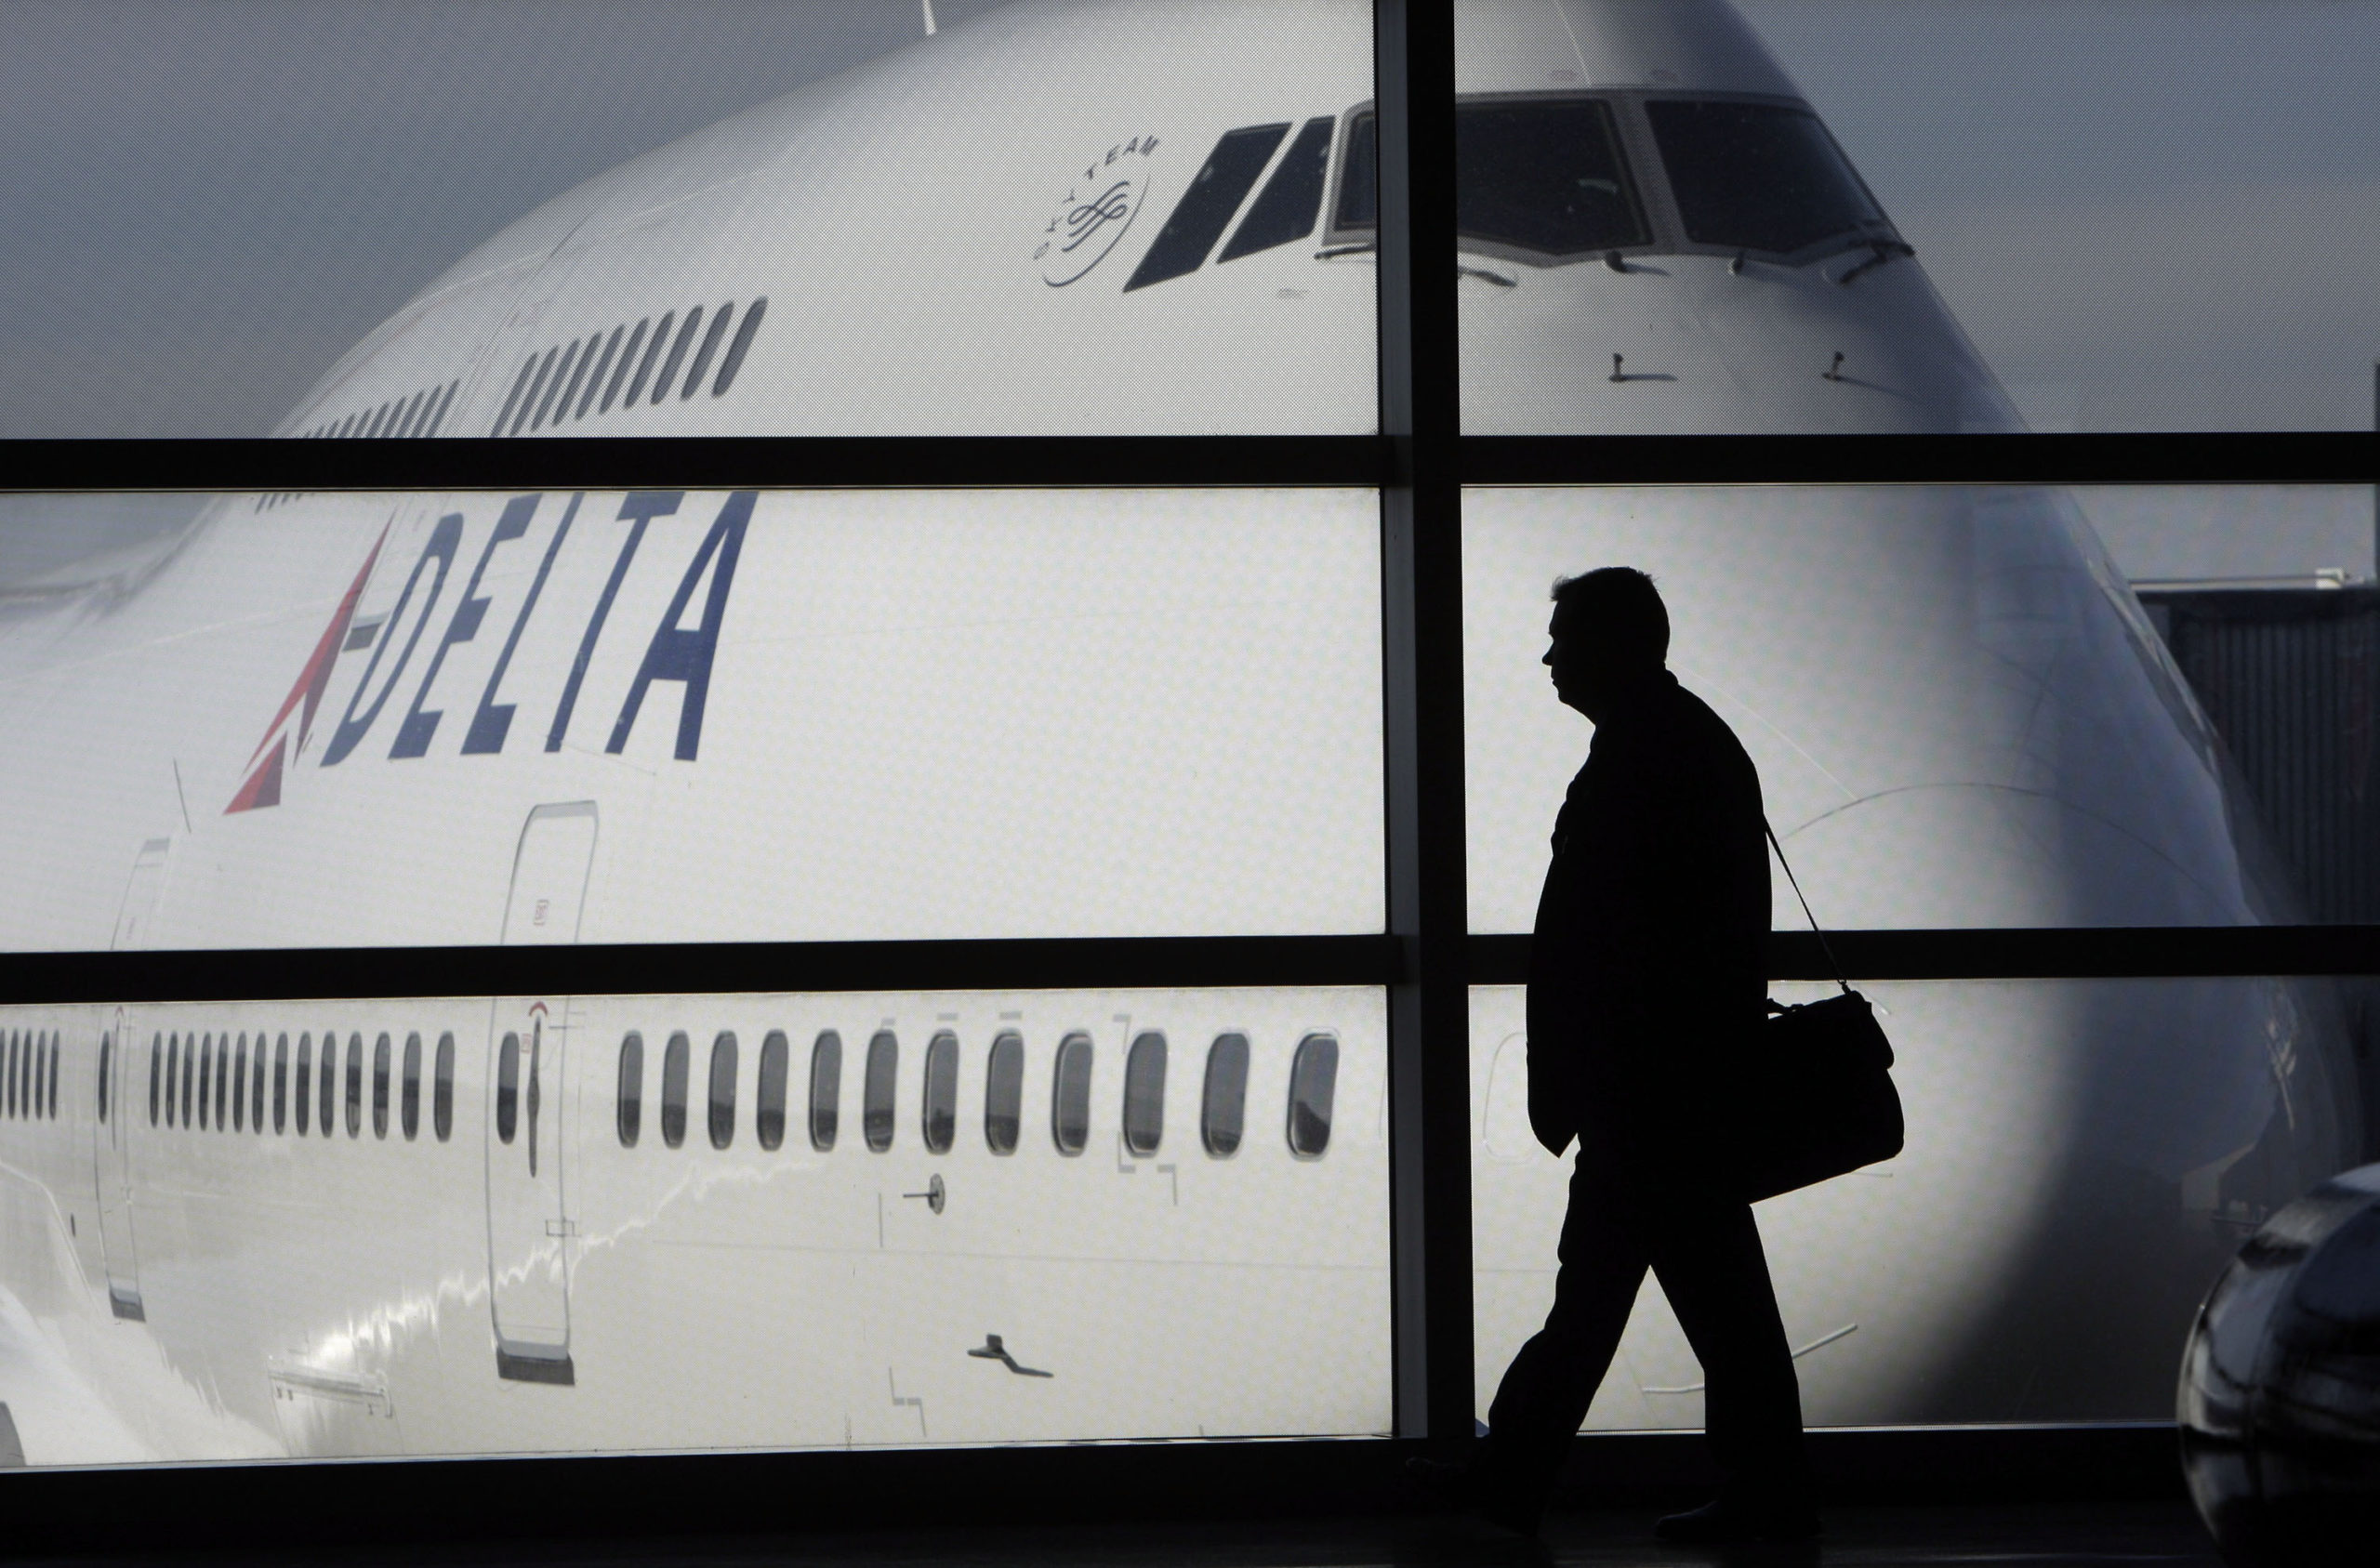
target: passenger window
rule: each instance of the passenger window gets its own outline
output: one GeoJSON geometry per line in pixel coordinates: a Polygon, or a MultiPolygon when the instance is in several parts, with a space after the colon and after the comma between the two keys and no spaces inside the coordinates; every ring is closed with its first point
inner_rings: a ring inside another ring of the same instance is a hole
{"type": "Polygon", "coordinates": [[[538,403],[560,349],[558,345],[547,351],[539,363],[526,394],[514,415],[509,428],[502,433],[509,435],[518,435],[538,403]]]}
{"type": "Polygon", "coordinates": [[[1069,1156],[1080,1154],[1088,1142],[1094,1045],[1088,1034],[1078,1032],[1067,1034],[1058,1046],[1053,1070],[1052,1110],[1052,1137],[1059,1153],[1069,1156]]]}
{"type": "Polygon", "coordinates": [[[707,1119],[707,1130],[712,1148],[723,1151],[731,1146],[734,1135],[738,1053],[738,1040],[733,1032],[722,1032],[715,1036],[710,1063],[707,1119]]]}
{"type": "Polygon", "coordinates": [[[959,1072],[959,1042],[954,1033],[943,1031],[931,1037],[924,1062],[921,1130],[928,1152],[938,1154],[949,1152],[955,1140],[956,1106],[959,1072]]]}
{"type": "Polygon", "coordinates": [[[789,1049],[787,1039],[783,1031],[771,1031],[765,1036],[759,1069],[756,1106],[756,1135],[762,1149],[774,1151],[781,1147],[784,1138],[789,1049]]]}
{"type": "Polygon", "coordinates": [[[260,1030],[254,1038],[254,1053],[250,1062],[250,1102],[249,1126],[253,1132],[261,1137],[265,1129],[266,1087],[266,1036],[260,1030]]]}
{"type": "Polygon", "coordinates": [[[439,1142],[448,1141],[452,1132],[456,1051],[455,1038],[451,1033],[442,1033],[437,1049],[433,1083],[433,1131],[439,1142]]]}
{"type": "Polygon", "coordinates": [[[295,1084],[295,1131],[301,1138],[309,1132],[311,1102],[311,1034],[301,1034],[298,1053],[295,1084]]]}
{"type": "MultiPolygon", "coordinates": [[[[285,1114],[288,1059],[288,1041],[284,1031],[276,1037],[272,1087],[272,1126],[275,1135],[283,1134],[286,1124],[285,1114]]],[[[300,1101],[304,1095],[303,1081],[301,1077],[299,1091],[300,1101]]]]}
{"type": "Polygon", "coordinates": [[[675,311],[665,313],[654,333],[639,363],[623,400],[622,406],[624,413],[637,405],[655,361],[664,349],[676,318],[675,311]]]}
{"type": "Polygon", "coordinates": [[[46,1113],[50,1119],[57,1119],[59,1100],[58,1096],[60,1072],[60,1042],[57,1034],[52,1033],[50,1047],[50,1068],[47,1095],[46,1100],[46,1113]]]}
{"type": "Polygon", "coordinates": [[[1205,1068],[1201,1112],[1201,1138],[1209,1155],[1224,1159],[1236,1153],[1243,1139],[1250,1048],[1246,1034],[1235,1032],[1219,1034],[1211,1045],[1205,1068]]]}
{"type": "Polygon", "coordinates": [[[215,1124],[217,1131],[227,1130],[230,1125],[227,1116],[231,1059],[231,1040],[228,1034],[218,1044],[214,1078],[215,1099],[215,1124]]]}
{"type": "Polygon", "coordinates": [[[890,1148],[894,1137],[895,1100],[898,1049],[896,1036],[891,1031],[879,1031],[871,1037],[864,1072],[863,1095],[863,1128],[865,1142],[871,1151],[881,1153],[890,1148]]]}
{"type": "Polygon", "coordinates": [[[160,1106],[160,1074],[162,1062],[161,1041],[159,1034],[152,1033],[150,1064],[148,1106],[150,1126],[155,1126],[159,1123],[160,1106]]]}
{"type": "MultiPolygon", "coordinates": [[[[608,413],[612,407],[623,379],[628,373],[632,362],[636,361],[640,346],[644,342],[649,323],[649,317],[637,324],[617,362],[616,367],[598,406],[597,413],[608,413]]],[[[633,402],[635,394],[633,390],[629,393],[629,402],[633,402]]]]}
{"type": "Polygon", "coordinates": [[[245,1112],[247,1079],[247,1034],[243,1031],[237,1037],[231,1082],[232,1129],[244,1131],[246,1126],[245,1112]]]}
{"type": "Polygon", "coordinates": [[[443,392],[434,414],[430,417],[427,427],[421,433],[422,437],[434,437],[442,425],[444,415],[449,411],[459,388],[459,378],[449,383],[443,392]]]}
{"type": "Polygon", "coordinates": [[[675,379],[678,370],[695,334],[700,328],[704,314],[703,307],[697,306],[689,312],[654,381],[650,400],[652,404],[657,405],[664,401],[675,379]]]}
{"type": "Polygon", "coordinates": [[[549,379],[544,394],[539,401],[530,422],[529,428],[534,431],[542,428],[559,395],[567,396],[562,390],[580,352],[580,344],[574,340],[566,346],[560,364],[549,379]]]}
{"type": "Polygon", "coordinates": [[[416,1139],[419,1126],[422,1044],[419,1033],[408,1033],[403,1053],[401,1098],[401,1125],[403,1137],[408,1141],[416,1139]]]}
{"type": "Polygon", "coordinates": [[[1123,1137],[1127,1151],[1135,1156],[1147,1156],[1158,1152],[1162,1136],[1167,1054],[1166,1036],[1152,1030],[1137,1035],[1130,1048],[1126,1064],[1123,1112],[1123,1137]]]}
{"type": "Polygon", "coordinates": [[[725,355],[712,389],[713,397],[723,396],[736,377],[767,308],[767,298],[763,296],[753,300],[747,308],[725,355]]]}
{"type": "Polygon", "coordinates": [[[351,1033],[348,1043],[346,1064],[346,1125],[348,1135],[352,1139],[361,1136],[363,1105],[363,1042],[360,1034],[351,1033]]]}
{"type": "Polygon", "coordinates": [[[373,1061],[372,1100],[372,1123],[375,1139],[386,1139],[389,1128],[390,1097],[392,1059],[391,1038],[387,1033],[379,1033],[375,1043],[373,1061]]]}
{"type": "Polygon", "coordinates": [[[613,328],[601,356],[587,379],[585,389],[573,415],[574,420],[584,418],[594,402],[614,362],[625,329],[624,325],[613,328]]]}
{"type": "Polygon", "coordinates": [[[336,1122],[337,1043],[335,1031],[326,1031],[322,1044],[318,1114],[318,1134],[326,1138],[335,1135],[336,1122]]]}
{"type": "Polygon", "coordinates": [[[509,1145],[513,1141],[517,1132],[520,1061],[520,1039],[517,1033],[507,1032],[500,1042],[496,1100],[496,1117],[497,1135],[500,1142],[509,1145]]]}
{"type": "Polygon", "coordinates": [[[841,1043],[837,1031],[822,1031],[814,1042],[810,1075],[809,1119],[810,1138],[814,1150],[829,1153],[835,1146],[839,1129],[839,1111],[841,1043]]]}
{"type": "Polygon", "coordinates": [[[536,356],[533,351],[524,362],[508,396],[489,433],[493,437],[506,434],[506,427],[527,385],[536,362],[536,356]]]}
{"type": "Polygon", "coordinates": [[[202,1036],[199,1048],[197,1071],[194,1074],[197,1086],[196,1100],[197,1127],[203,1130],[210,1127],[208,1082],[213,1067],[213,1036],[209,1034],[202,1036]]]}
{"type": "Polygon", "coordinates": [[[643,1044],[640,1032],[630,1032],[624,1036],[620,1048],[617,1067],[615,1125],[618,1140],[623,1147],[635,1148],[641,1135],[643,1058],[643,1044]]]}
{"type": "Polygon", "coordinates": [[[108,1121],[110,1107],[109,1098],[110,1072],[112,1051],[112,1033],[103,1033],[99,1062],[96,1088],[98,1119],[102,1125],[108,1121]]]}
{"type": "Polygon", "coordinates": [[[1298,1046],[1291,1066],[1287,1140],[1293,1154],[1301,1158],[1318,1158],[1324,1153],[1329,1138],[1339,1051],[1336,1038],[1324,1033],[1306,1035],[1298,1046]]]}
{"type": "Polygon", "coordinates": [[[994,1154],[1012,1154],[1019,1140],[1025,1048],[1021,1034],[1013,1030],[999,1033],[992,1044],[986,1066],[985,1127],[986,1144],[994,1154]]]}
{"type": "Polygon", "coordinates": [[[733,301],[721,307],[712,319],[709,328],[703,337],[693,362],[688,368],[681,394],[681,400],[690,400],[694,396],[712,360],[720,340],[732,317],[733,301]]]}
{"type": "Polygon", "coordinates": [[[685,1134],[687,1095],[690,1067],[690,1040],[684,1032],[676,1032],[670,1035],[666,1045],[663,1070],[661,1111],[661,1128],[665,1145],[673,1149],[682,1146],[685,1134]]]}
{"type": "Polygon", "coordinates": [[[170,1034],[167,1037],[165,1062],[165,1125],[169,1127],[177,1126],[188,1115],[186,1102],[177,1104],[180,1095],[177,1086],[181,1083],[179,1037],[178,1034],[170,1034]]]}

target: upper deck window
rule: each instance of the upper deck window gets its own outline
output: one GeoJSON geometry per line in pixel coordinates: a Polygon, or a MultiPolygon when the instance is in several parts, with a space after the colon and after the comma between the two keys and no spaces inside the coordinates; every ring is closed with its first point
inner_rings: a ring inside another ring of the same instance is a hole
{"type": "Polygon", "coordinates": [[[1094,1063],[1093,1044],[1090,1034],[1077,1031],[1063,1037],[1053,1063],[1052,1111],[1052,1140],[1061,1155],[1079,1155],[1088,1144],[1092,1072],[1094,1063]]]}
{"type": "Polygon", "coordinates": [[[1781,254],[1793,253],[1837,236],[1889,237],[1889,224],[1852,166],[1817,116],[1800,108],[1766,103],[1654,99],[1645,105],[1687,236],[1696,244],[1781,254]]]}
{"type": "Polygon", "coordinates": [[[810,1137],[813,1148],[823,1153],[833,1150],[838,1137],[841,1046],[839,1032],[825,1029],[814,1040],[810,1074],[810,1137]]]}

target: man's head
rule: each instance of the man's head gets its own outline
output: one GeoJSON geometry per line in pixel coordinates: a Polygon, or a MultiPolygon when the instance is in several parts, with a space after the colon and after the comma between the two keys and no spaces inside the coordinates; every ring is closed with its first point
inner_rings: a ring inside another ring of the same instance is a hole
{"type": "Polygon", "coordinates": [[[1608,567],[1555,581],[1552,595],[1554,607],[1549,628],[1551,643],[1542,662],[1550,668],[1559,699],[1592,719],[1600,721],[1614,694],[1630,689],[1664,667],[1671,628],[1665,607],[1650,576],[1630,567],[1608,567]]]}

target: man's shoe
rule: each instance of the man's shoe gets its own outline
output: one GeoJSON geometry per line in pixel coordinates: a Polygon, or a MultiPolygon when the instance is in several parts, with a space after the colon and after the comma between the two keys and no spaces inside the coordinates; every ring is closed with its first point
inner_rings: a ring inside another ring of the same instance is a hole
{"type": "Polygon", "coordinates": [[[1654,1527],[1657,1540],[1690,1544],[1714,1544],[1755,1541],[1790,1542],[1812,1540],[1822,1533],[1817,1511],[1803,1504],[1751,1505],[1721,1499],[1686,1512],[1664,1517],[1654,1527]]]}

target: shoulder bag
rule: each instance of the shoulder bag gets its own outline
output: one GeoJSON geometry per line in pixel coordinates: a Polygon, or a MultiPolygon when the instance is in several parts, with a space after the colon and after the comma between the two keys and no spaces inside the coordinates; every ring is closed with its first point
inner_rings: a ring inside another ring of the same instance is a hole
{"type": "Polygon", "coordinates": [[[1739,1189],[1747,1201],[1756,1201],[1801,1188],[1897,1155],[1904,1146],[1903,1109],[1889,1073],[1895,1056],[1867,998],[1850,987],[1772,831],[1767,837],[1836,976],[1841,994],[1798,1007],[1768,1002],[1771,1014],[1737,1077],[1732,1131],[1739,1189]]]}

